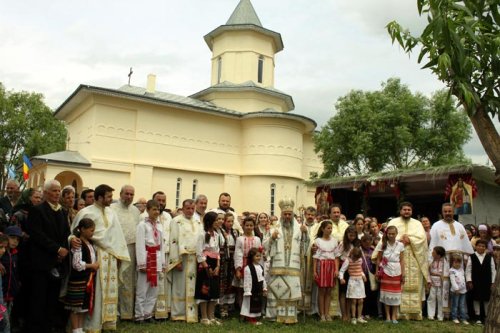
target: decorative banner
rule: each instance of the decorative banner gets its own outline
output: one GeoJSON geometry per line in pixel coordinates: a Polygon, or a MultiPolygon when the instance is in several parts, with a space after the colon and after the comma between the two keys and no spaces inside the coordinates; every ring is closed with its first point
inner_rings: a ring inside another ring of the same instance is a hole
{"type": "Polygon", "coordinates": [[[333,201],[330,188],[330,187],[326,185],[322,187],[317,187],[315,195],[315,200],[317,211],[317,215],[322,216],[320,215],[325,215],[329,216],[329,208],[333,201]]]}
{"type": "Polygon", "coordinates": [[[473,210],[473,199],[477,196],[478,192],[477,186],[471,174],[463,174],[459,175],[449,175],[447,185],[445,191],[445,198],[449,199],[454,208],[454,214],[459,215],[472,214],[473,210]]]}

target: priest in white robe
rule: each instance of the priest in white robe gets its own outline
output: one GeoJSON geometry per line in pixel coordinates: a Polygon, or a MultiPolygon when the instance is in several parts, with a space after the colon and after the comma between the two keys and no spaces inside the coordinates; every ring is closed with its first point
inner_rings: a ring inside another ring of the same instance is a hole
{"type": "Polygon", "coordinates": [[[466,230],[462,224],[453,219],[454,209],[453,205],[450,203],[444,203],[442,206],[442,213],[443,219],[434,223],[430,231],[429,258],[430,263],[432,260],[432,252],[435,246],[442,246],[446,252],[447,258],[443,273],[443,289],[443,312],[446,316],[450,313],[449,302],[449,291],[450,287],[449,274],[449,268],[450,258],[452,254],[460,254],[463,258],[464,263],[469,256],[475,252],[467,236],[466,230]]]}
{"type": "Polygon", "coordinates": [[[136,237],[136,229],[140,219],[140,210],[132,204],[135,192],[134,186],[129,185],[125,185],[121,188],[120,195],[120,199],[116,202],[110,205],[118,217],[127,245],[129,255],[131,260],[127,270],[123,270],[123,280],[119,281],[118,311],[121,320],[132,320],[134,317],[134,300],[137,277],[136,268],[136,253],[135,249],[136,237]]]}
{"type": "MultiPolygon", "coordinates": [[[[400,308],[400,319],[422,320],[422,301],[425,301],[425,285],[427,281],[429,273],[428,266],[428,252],[427,237],[424,229],[420,221],[411,218],[413,207],[411,203],[407,202],[400,203],[400,217],[391,220],[387,226],[395,226],[398,230],[397,239],[405,245],[404,257],[405,265],[405,281],[402,290],[402,296],[400,308]]],[[[378,252],[374,251],[371,259],[377,256],[378,252]]]]}
{"type": "Polygon", "coordinates": [[[197,272],[196,247],[198,237],[203,231],[203,223],[193,220],[193,215],[195,208],[194,200],[186,199],[183,203],[183,210],[182,214],[177,216],[171,221],[169,245],[168,271],[172,276],[172,291],[171,314],[171,320],[176,321],[184,321],[190,323],[194,323],[198,321],[198,316],[197,305],[194,298],[197,272]]]}
{"type": "MultiPolygon", "coordinates": [[[[96,248],[97,252],[97,258],[99,265],[95,278],[95,297],[93,313],[91,317],[86,317],[84,323],[84,330],[88,333],[99,333],[103,330],[116,330],[118,299],[118,281],[123,279],[122,275],[123,271],[126,271],[130,263],[130,259],[126,241],[119,221],[115,212],[109,207],[112,202],[113,188],[107,185],[99,185],[94,192],[95,200],[94,204],[86,207],[78,212],[72,224],[72,230],[77,227],[82,218],[91,218],[95,223],[95,230],[92,241],[96,248]],[[117,264],[120,260],[120,266],[117,264]]],[[[79,239],[72,237],[71,242],[72,246],[78,244],[79,239]]]]}
{"type": "MultiPolygon", "coordinates": [[[[278,322],[290,324],[297,323],[297,316],[298,304],[302,297],[301,278],[302,234],[301,225],[294,219],[293,214],[294,203],[291,199],[280,200],[279,205],[281,209],[281,218],[278,224],[270,230],[271,237],[265,240],[264,246],[271,259],[270,268],[270,281],[268,285],[268,294],[266,312],[266,317],[270,319],[278,322]]],[[[303,231],[307,233],[307,228],[303,231]]]]}

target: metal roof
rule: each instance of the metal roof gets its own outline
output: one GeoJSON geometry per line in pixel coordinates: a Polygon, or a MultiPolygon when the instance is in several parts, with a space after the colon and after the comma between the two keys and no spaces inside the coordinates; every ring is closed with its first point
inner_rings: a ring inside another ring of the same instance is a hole
{"type": "Polygon", "coordinates": [[[31,159],[36,165],[36,161],[44,162],[48,163],[49,162],[67,164],[71,164],[85,166],[91,166],[91,163],[77,151],[73,151],[65,150],[66,151],[61,151],[43,155],[36,156],[31,159]]]}
{"type": "Polygon", "coordinates": [[[275,45],[276,53],[281,51],[284,47],[282,39],[280,34],[274,31],[264,28],[253,6],[249,0],[241,0],[224,26],[222,25],[205,35],[204,39],[211,51],[213,48],[213,40],[219,35],[228,31],[249,30],[257,32],[272,38],[275,45]]]}
{"type": "MultiPolygon", "coordinates": [[[[112,89],[86,85],[80,85],[56,110],[54,114],[55,117],[62,120],[87,98],[93,94],[127,99],[135,101],[179,108],[195,112],[211,113],[215,115],[231,118],[240,118],[265,117],[275,118],[292,119],[302,122],[306,127],[307,131],[313,131],[317,125],[315,121],[307,117],[301,115],[286,113],[268,109],[260,111],[248,113],[243,113],[235,110],[219,107],[212,103],[204,101],[192,97],[186,97],[169,93],[156,91],[153,93],[148,93],[145,88],[131,86],[125,85],[118,89],[112,89]]],[[[268,92],[277,95],[282,94],[288,96],[291,101],[291,97],[276,90],[267,89],[268,92]]],[[[251,86],[248,88],[266,90],[265,88],[251,86]]],[[[227,85],[232,87],[232,84],[227,85]]]]}
{"type": "Polygon", "coordinates": [[[251,24],[262,27],[262,25],[252,5],[250,0],[241,0],[226,23],[226,25],[234,25],[247,24],[251,24]]]}
{"type": "Polygon", "coordinates": [[[190,97],[194,98],[198,98],[210,92],[215,91],[233,91],[238,92],[250,90],[255,91],[283,99],[287,105],[288,110],[293,110],[295,107],[293,100],[291,96],[279,90],[272,87],[263,87],[259,85],[252,81],[248,81],[238,84],[227,81],[225,81],[205,89],[190,96],[190,97]]]}

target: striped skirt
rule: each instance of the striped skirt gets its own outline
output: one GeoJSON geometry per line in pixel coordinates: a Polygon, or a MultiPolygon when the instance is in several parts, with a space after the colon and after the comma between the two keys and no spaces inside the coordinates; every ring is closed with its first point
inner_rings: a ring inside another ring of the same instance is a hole
{"type": "Polygon", "coordinates": [[[401,292],[402,288],[401,283],[401,275],[395,276],[388,276],[387,274],[383,273],[380,283],[380,302],[390,306],[397,306],[401,304],[401,292]]]}
{"type": "Polygon", "coordinates": [[[87,281],[81,280],[69,280],[67,288],[67,293],[63,301],[66,309],[74,311],[83,311],[89,309],[90,296],[86,290],[87,286],[87,281]]]}
{"type": "Polygon", "coordinates": [[[318,277],[316,280],[318,287],[323,288],[330,288],[335,286],[334,272],[335,268],[335,260],[325,259],[327,260],[319,260],[317,267],[317,273],[318,277]]]}

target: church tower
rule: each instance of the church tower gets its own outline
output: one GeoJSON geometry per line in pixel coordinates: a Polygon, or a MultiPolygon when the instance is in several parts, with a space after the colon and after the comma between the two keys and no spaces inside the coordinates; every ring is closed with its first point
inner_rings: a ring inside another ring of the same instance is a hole
{"type": "Polygon", "coordinates": [[[211,86],[191,96],[191,97],[211,102],[218,106],[246,113],[264,111],[287,112],[294,109],[293,100],[290,96],[274,88],[275,54],[283,50],[283,42],[280,34],[263,27],[252,5],[250,0],[241,0],[225,25],[220,26],[204,36],[205,41],[212,52],[211,86]]]}

